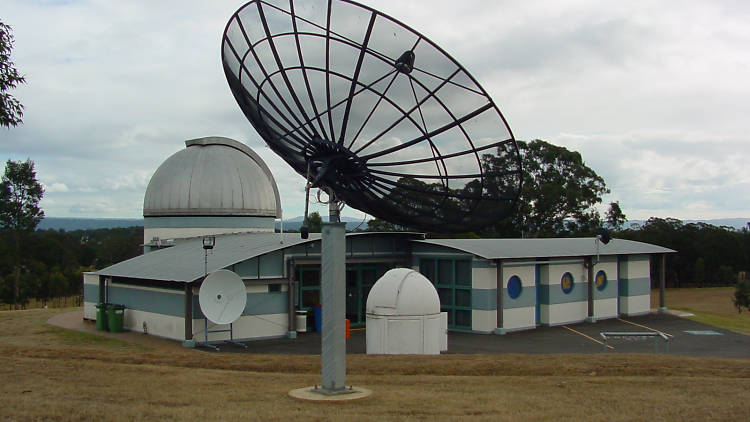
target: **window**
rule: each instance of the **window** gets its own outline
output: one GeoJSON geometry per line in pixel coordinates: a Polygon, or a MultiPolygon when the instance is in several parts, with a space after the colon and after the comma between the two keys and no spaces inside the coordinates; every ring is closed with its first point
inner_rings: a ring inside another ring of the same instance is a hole
{"type": "Polygon", "coordinates": [[[306,310],[311,309],[315,305],[320,304],[320,271],[319,267],[312,266],[308,267],[297,267],[297,279],[299,282],[300,295],[301,301],[300,306],[300,310],[306,310]]]}
{"type": "Polygon", "coordinates": [[[456,277],[455,282],[456,285],[466,286],[470,287],[472,282],[471,265],[471,261],[467,260],[460,260],[455,262],[455,273],[456,277]]]}
{"type": "Polygon", "coordinates": [[[595,285],[597,289],[597,290],[601,291],[605,290],[608,281],[607,278],[605,271],[601,270],[599,271],[598,271],[595,277],[595,285]]]}
{"type": "Polygon", "coordinates": [[[511,299],[515,299],[519,297],[522,291],[522,284],[521,280],[517,275],[513,275],[507,282],[507,292],[511,299]]]}
{"type": "Polygon", "coordinates": [[[574,279],[571,273],[567,272],[565,273],[564,273],[561,279],[561,286],[563,293],[568,294],[573,290],[574,284],[574,279]]]}
{"type": "Polygon", "coordinates": [[[434,284],[440,298],[442,312],[446,312],[448,317],[448,324],[450,328],[465,329],[471,329],[472,311],[471,305],[472,285],[471,271],[472,265],[470,259],[436,259],[426,258],[419,261],[420,272],[434,284]]]}
{"type": "Polygon", "coordinates": [[[276,293],[281,292],[281,284],[268,284],[268,292],[271,293],[276,293]]]}
{"type": "Polygon", "coordinates": [[[436,279],[435,278],[435,261],[432,259],[420,259],[420,273],[424,275],[429,280],[434,284],[436,279]]]}

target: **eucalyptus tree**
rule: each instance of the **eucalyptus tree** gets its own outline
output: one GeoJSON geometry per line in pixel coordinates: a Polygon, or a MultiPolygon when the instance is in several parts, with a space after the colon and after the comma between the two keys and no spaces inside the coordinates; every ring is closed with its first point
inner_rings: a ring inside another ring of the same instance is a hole
{"type": "Polygon", "coordinates": [[[34,230],[45,215],[38,205],[43,196],[44,188],[37,179],[34,163],[28,158],[25,162],[8,160],[0,184],[0,226],[9,237],[14,263],[13,288],[13,304],[15,309],[18,303],[19,283],[21,264],[21,242],[26,235],[34,230]]]}

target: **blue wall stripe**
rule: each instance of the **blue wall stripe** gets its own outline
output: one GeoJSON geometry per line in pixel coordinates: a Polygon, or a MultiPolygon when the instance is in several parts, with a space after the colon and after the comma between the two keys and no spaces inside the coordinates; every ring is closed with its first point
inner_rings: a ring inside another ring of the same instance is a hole
{"type": "Polygon", "coordinates": [[[126,306],[126,308],[172,316],[183,317],[185,308],[184,301],[184,293],[180,290],[175,290],[175,293],[168,293],[160,291],[144,290],[130,288],[120,287],[116,285],[110,285],[107,290],[109,294],[108,299],[110,303],[120,304],[126,306]]]}
{"type": "Polygon", "coordinates": [[[472,309],[481,310],[497,310],[497,289],[472,289],[472,293],[471,299],[472,309]]]}
{"type": "Polygon", "coordinates": [[[288,301],[288,296],[285,292],[281,293],[275,292],[277,293],[251,293],[247,294],[247,303],[243,315],[259,315],[274,314],[287,313],[288,309],[287,305],[288,301]]]}
{"type": "Polygon", "coordinates": [[[84,284],[83,287],[84,302],[89,302],[98,303],[99,301],[98,293],[99,291],[98,285],[88,284],[84,284]]]}
{"type": "Polygon", "coordinates": [[[639,278],[633,278],[625,280],[620,280],[620,296],[637,296],[650,294],[651,282],[649,277],[641,277],[639,278]]]}
{"type": "Polygon", "coordinates": [[[507,288],[503,288],[503,309],[509,309],[527,307],[532,307],[536,306],[536,288],[533,286],[523,286],[520,294],[516,299],[512,299],[508,293],[507,288]]]}
{"type": "Polygon", "coordinates": [[[472,268],[496,268],[496,264],[489,260],[479,259],[474,259],[472,262],[472,268]]]}
{"type": "Polygon", "coordinates": [[[617,279],[613,280],[609,279],[611,280],[607,280],[607,284],[602,292],[594,287],[594,300],[601,299],[609,299],[618,297],[618,290],[619,283],[617,279]]]}
{"type": "Polygon", "coordinates": [[[561,284],[545,285],[546,292],[541,293],[544,301],[539,303],[548,304],[555,304],[575,302],[586,301],[588,300],[588,284],[585,282],[580,282],[574,281],[573,289],[567,295],[562,291],[561,284]]]}
{"type": "Polygon", "coordinates": [[[275,276],[279,277],[283,276],[283,256],[282,251],[275,251],[260,256],[260,277],[271,277],[275,276]]]}
{"type": "MultiPolygon", "coordinates": [[[[112,284],[109,288],[109,302],[124,305],[129,309],[180,317],[184,317],[184,295],[181,290],[177,290],[173,293],[120,287],[112,284]]],[[[261,315],[287,313],[288,297],[286,293],[249,293],[243,315],[261,315]]],[[[84,288],[84,301],[98,303],[98,286],[87,284],[84,288]]],[[[203,318],[199,303],[199,299],[196,294],[193,299],[193,312],[194,318],[203,318]]]]}

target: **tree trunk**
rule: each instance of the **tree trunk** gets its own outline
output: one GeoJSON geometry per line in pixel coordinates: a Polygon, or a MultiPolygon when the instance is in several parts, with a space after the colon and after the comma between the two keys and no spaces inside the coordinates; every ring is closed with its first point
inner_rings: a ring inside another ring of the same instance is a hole
{"type": "Polygon", "coordinates": [[[20,271],[20,248],[19,235],[16,231],[14,234],[15,258],[14,274],[13,297],[13,309],[18,310],[19,285],[20,271]]]}
{"type": "Polygon", "coordinates": [[[13,297],[13,309],[16,310],[18,309],[19,283],[20,271],[20,268],[18,264],[16,264],[14,271],[13,297]]]}

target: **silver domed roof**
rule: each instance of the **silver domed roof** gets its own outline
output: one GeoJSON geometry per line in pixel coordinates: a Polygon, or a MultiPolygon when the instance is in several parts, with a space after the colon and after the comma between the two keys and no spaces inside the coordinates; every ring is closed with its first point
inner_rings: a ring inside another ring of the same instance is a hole
{"type": "Polygon", "coordinates": [[[186,148],[172,155],[159,167],[152,177],[145,193],[143,213],[144,217],[169,216],[238,216],[281,217],[281,207],[279,194],[274,178],[264,161],[249,147],[232,139],[221,137],[207,137],[185,141],[186,148]]]}

